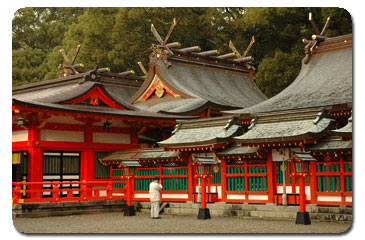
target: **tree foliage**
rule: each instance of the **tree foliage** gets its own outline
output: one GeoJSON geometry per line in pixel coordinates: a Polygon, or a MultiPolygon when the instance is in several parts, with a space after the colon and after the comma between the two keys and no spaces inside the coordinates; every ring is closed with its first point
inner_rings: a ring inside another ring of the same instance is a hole
{"type": "Polygon", "coordinates": [[[64,48],[67,54],[72,57],[78,43],[82,46],[76,62],[84,64],[86,68],[103,67],[110,67],[112,72],[119,72],[134,69],[138,74],[142,74],[136,63],[140,61],[147,67],[152,44],[157,42],[150,30],[152,22],[162,37],[166,35],[170,27],[172,19],[176,18],[178,23],[170,37],[169,42],[181,41],[182,47],[186,47],[198,45],[204,50],[216,49],[223,53],[232,52],[227,46],[230,39],[242,54],[251,40],[251,36],[255,36],[256,42],[248,54],[256,59],[252,62],[257,69],[257,83],[261,90],[270,97],[278,93],[294,80],[300,69],[300,61],[304,56],[302,38],[309,39],[313,33],[312,27],[308,19],[308,13],[312,12],[319,28],[323,26],[327,17],[331,16],[332,21],[327,36],[333,36],[350,33],[352,28],[351,16],[346,10],[338,8],[24,8],[17,11],[13,20],[13,86],[57,77],[58,65],[63,63],[63,59],[58,50],[64,48]]]}

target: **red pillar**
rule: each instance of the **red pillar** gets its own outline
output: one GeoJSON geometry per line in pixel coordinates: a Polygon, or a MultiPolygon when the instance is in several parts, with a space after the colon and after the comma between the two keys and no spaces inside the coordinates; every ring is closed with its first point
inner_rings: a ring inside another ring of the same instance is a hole
{"type": "Polygon", "coordinates": [[[221,160],[221,176],[222,192],[222,201],[225,202],[227,201],[227,189],[226,185],[227,187],[226,170],[226,162],[225,160],[221,160]]]}
{"type": "MultiPolygon", "coordinates": [[[[94,152],[92,149],[92,123],[86,121],[84,127],[84,142],[86,147],[81,153],[80,174],[80,181],[90,181],[94,180],[95,172],[94,174],[95,168],[95,157],[94,152]]],[[[86,197],[91,197],[92,195],[92,191],[91,186],[87,186],[87,190],[85,194],[86,197]]]]}
{"type": "Polygon", "coordinates": [[[342,193],[341,198],[341,204],[343,204],[343,206],[346,202],[345,200],[346,196],[344,195],[345,191],[345,176],[343,174],[345,171],[344,166],[344,162],[343,155],[341,155],[340,158],[340,183],[341,195],[342,193]]]}
{"type": "Polygon", "coordinates": [[[193,191],[194,183],[194,177],[193,168],[194,170],[192,163],[192,158],[191,154],[188,158],[187,156],[188,170],[188,201],[194,201],[194,197],[193,195],[194,189],[193,191]]]}
{"type": "MultiPolygon", "coordinates": [[[[39,146],[40,142],[40,131],[36,123],[30,122],[28,128],[28,154],[29,152],[28,161],[28,182],[43,182],[43,171],[42,152],[39,146]]],[[[39,185],[30,185],[27,189],[31,190],[35,190],[38,192],[30,193],[29,196],[31,198],[41,198],[42,196],[41,192],[42,186],[41,184],[39,185]]]]}
{"type": "Polygon", "coordinates": [[[128,177],[127,180],[127,204],[128,206],[132,206],[132,188],[131,179],[132,181],[131,177],[128,177]]]}
{"type": "Polygon", "coordinates": [[[268,194],[268,202],[270,203],[274,203],[274,182],[273,165],[272,156],[272,152],[270,152],[267,157],[267,182],[268,190],[267,188],[268,194]]]}
{"type": "Polygon", "coordinates": [[[316,162],[312,161],[313,162],[310,162],[309,170],[310,176],[310,186],[311,200],[311,204],[316,204],[317,202],[316,195],[317,187],[316,189],[317,183],[317,181],[315,173],[316,173],[316,162]]]}
{"type": "Polygon", "coordinates": [[[305,185],[305,180],[306,178],[302,176],[300,176],[299,179],[299,186],[300,202],[300,212],[306,212],[306,202],[305,185]]]}
{"type": "Polygon", "coordinates": [[[203,175],[202,179],[201,192],[201,199],[202,205],[201,203],[202,208],[206,208],[207,207],[206,202],[206,178],[204,177],[205,175],[205,167],[203,164],[203,175]]]}

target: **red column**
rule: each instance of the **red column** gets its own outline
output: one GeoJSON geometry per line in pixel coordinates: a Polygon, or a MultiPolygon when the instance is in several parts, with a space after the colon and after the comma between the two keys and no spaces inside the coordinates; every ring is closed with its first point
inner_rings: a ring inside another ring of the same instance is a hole
{"type": "Polygon", "coordinates": [[[194,190],[193,191],[194,183],[194,177],[193,168],[194,170],[192,163],[192,157],[191,154],[188,158],[187,156],[188,170],[188,201],[194,201],[193,196],[194,198],[193,194],[194,190]]]}
{"type": "Polygon", "coordinates": [[[345,178],[343,174],[345,172],[344,163],[343,155],[341,155],[340,158],[340,183],[341,195],[342,193],[341,198],[342,205],[343,203],[344,205],[346,201],[345,200],[345,194],[344,196],[345,190],[345,178]]]}
{"type": "Polygon", "coordinates": [[[222,192],[222,200],[223,202],[227,201],[227,189],[226,185],[227,187],[226,170],[226,162],[225,160],[221,160],[221,176],[222,192]]]}
{"type": "Polygon", "coordinates": [[[201,192],[201,199],[202,205],[201,203],[202,208],[206,208],[207,207],[206,202],[206,178],[204,177],[205,175],[205,167],[203,164],[203,175],[202,179],[201,192]]]}
{"type": "Polygon", "coordinates": [[[306,210],[306,203],[305,186],[305,177],[301,176],[299,178],[299,186],[300,202],[300,212],[305,212],[306,210]]]}
{"type": "Polygon", "coordinates": [[[317,200],[316,198],[316,194],[317,188],[316,189],[317,183],[317,179],[315,174],[316,172],[316,162],[313,161],[311,162],[310,163],[309,171],[310,175],[310,186],[311,200],[311,204],[316,204],[317,200]]]}
{"type": "MultiPolygon", "coordinates": [[[[92,128],[91,123],[90,123],[86,121],[84,127],[84,142],[86,146],[86,150],[85,148],[81,153],[80,174],[80,181],[90,181],[94,180],[95,172],[94,174],[95,168],[95,157],[94,152],[92,149],[92,128]]],[[[86,197],[91,197],[92,195],[92,191],[91,186],[87,186],[87,190],[85,194],[86,197]]]]}
{"type": "MultiPolygon", "coordinates": [[[[43,182],[43,171],[42,152],[39,146],[40,142],[40,130],[35,123],[31,122],[28,127],[28,154],[29,152],[28,161],[28,182],[43,182]]],[[[31,185],[26,189],[33,190],[37,190],[37,192],[31,193],[29,195],[30,198],[42,198],[41,190],[43,185],[31,185]]]]}
{"type": "Polygon", "coordinates": [[[128,177],[127,182],[127,204],[128,206],[132,206],[132,188],[131,179],[132,181],[131,177],[128,177]]]}
{"type": "Polygon", "coordinates": [[[267,188],[268,194],[268,202],[270,203],[274,203],[274,182],[273,165],[272,156],[272,152],[270,152],[267,157],[267,184],[268,190],[267,188]]]}

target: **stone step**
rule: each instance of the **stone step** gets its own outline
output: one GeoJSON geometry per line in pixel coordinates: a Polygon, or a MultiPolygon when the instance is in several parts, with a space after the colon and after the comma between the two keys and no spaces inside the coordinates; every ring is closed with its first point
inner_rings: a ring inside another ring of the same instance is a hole
{"type": "Polygon", "coordinates": [[[32,211],[34,212],[13,213],[13,217],[20,218],[38,218],[42,217],[61,216],[75,215],[86,214],[92,214],[110,212],[123,212],[123,208],[111,208],[107,209],[103,208],[98,208],[100,209],[92,209],[74,210],[52,211],[36,211],[38,212],[32,211]]]}
{"type": "Polygon", "coordinates": [[[125,201],[116,200],[118,201],[101,201],[79,202],[71,202],[49,203],[28,203],[16,205],[13,205],[13,217],[36,217],[57,216],[61,216],[68,215],[96,213],[108,212],[123,211],[125,205],[126,205],[125,201]]]}

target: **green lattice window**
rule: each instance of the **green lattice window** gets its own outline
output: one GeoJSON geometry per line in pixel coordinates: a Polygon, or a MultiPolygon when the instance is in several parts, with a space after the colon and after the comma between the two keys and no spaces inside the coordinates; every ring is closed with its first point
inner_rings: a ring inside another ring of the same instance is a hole
{"type": "Polygon", "coordinates": [[[124,176],[124,172],[123,169],[118,170],[114,169],[113,172],[113,181],[124,181],[124,183],[117,183],[113,184],[113,188],[124,188],[125,186],[126,179],[118,179],[116,178],[115,180],[115,177],[120,177],[124,176]]]}
{"type": "Polygon", "coordinates": [[[146,169],[137,169],[136,171],[135,186],[135,190],[138,191],[149,191],[149,186],[152,181],[153,177],[158,176],[159,176],[159,169],[153,169],[150,168],[146,169]]]}
{"type": "Polygon", "coordinates": [[[266,177],[267,170],[266,161],[262,160],[246,160],[239,165],[227,165],[227,191],[267,191],[267,175],[266,177]]]}
{"type": "Polygon", "coordinates": [[[221,184],[221,166],[220,164],[218,165],[213,166],[211,171],[213,178],[211,180],[211,184],[221,184]],[[218,169],[217,173],[216,171],[215,173],[214,168],[218,169]]]}
{"type": "MultiPolygon", "coordinates": [[[[345,186],[345,192],[352,192],[352,175],[348,176],[344,176],[345,186]]],[[[352,174],[352,163],[344,163],[344,171],[347,172],[351,172],[352,174]]]]}
{"type": "Polygon", "coordinates": [[[188,189],[188,177],[187,179],[188,170],[187,168],[183,168],[179,167],[180,168],[171,167],[167,167],[169,168],[164,168],[162,169],[163,187],[165,191],[187,191],[188,189]],[[181,177],[178,176],[181,175],[181,177]],[[174,176],[172,177],[169,176],[174,176]]]}
{"type": "Polygon", "coordinates": [[[95,152],[95,179],[106,179],[110,178],[110,168],[109,166],[105,166],[100,163],[99,159],[108,155],[108,152],[95,152]]]}
{"type": "Polygon", "coordinates": [[[317,165],[317,172],[319,176],[317,176],[318,188],[318,192],[341,192],[340,176],[336,174],[340,172],[340,163],[320,163],[318,164],[317,165]]]}
{"type": "MultiPolygon", "coordinates": [[[[283,173],[282,168],[283,162],[276,162],[277,176],[277,183],[279,184],[283,184],[283,173]]],[[[285,176],[286,184],[291,184],[292,181],[291,176],[291,163],[286,163],[285,176]]]]}

